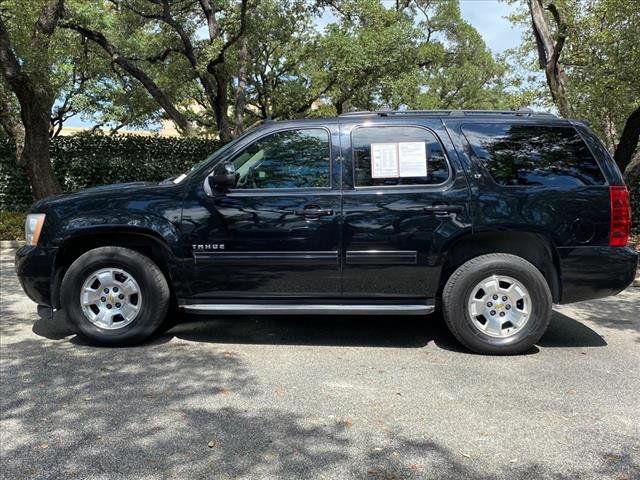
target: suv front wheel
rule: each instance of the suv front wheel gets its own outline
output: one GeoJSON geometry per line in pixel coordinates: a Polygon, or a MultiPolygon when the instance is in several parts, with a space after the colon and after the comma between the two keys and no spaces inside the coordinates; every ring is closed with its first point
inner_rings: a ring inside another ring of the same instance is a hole
{"type": "Polygon", "coordinates": [[[442,298],[444,318],[451,332],[461,343],[474,352],[493,354],[515,354],[527,351],[539,340],[546,330],[552,313],[552,297],[547,283],[541,272],[532,264],[520,257],[508,254],[497,253],[479,256],[466,262],[453,273],[445,285],[442,298]]]}
{"type": "Polygon", "coordinates": [[[61,287],[61,303],[69,319],[81,335],[96,343],[106,345],[130,345],[142,342],[159,329],[167,314],[170,297],[169,287],[163,273],[153,261],[136,251],[120,247],[101,247],[86,252],[73,262],[64,276],[61,287]]]}

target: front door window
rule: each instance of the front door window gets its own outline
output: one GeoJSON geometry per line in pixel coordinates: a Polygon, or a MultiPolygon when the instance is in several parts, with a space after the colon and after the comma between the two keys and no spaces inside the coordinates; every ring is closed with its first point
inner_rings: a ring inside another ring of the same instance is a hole
{"type": "Polygon", "coordinates": [[[237,156],[233,161],[238,177],[236,189],[283,189],[306,188],[330,188],[330,150],[329,135],[325,129],[301,129],[276,132],[253,143],[237,156]]]}

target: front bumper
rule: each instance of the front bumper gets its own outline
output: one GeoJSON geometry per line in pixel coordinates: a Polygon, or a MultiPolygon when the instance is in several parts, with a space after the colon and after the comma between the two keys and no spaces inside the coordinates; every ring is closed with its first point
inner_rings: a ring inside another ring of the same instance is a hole
{"type": "Polygon", "coordinates": [[[633,282],[638,264],[638,253],[629,247],[610,247],[606,246],[598,247],[566,247],[557,249],[560,263],[561,291],[560,303],[563,304],[605,297],[615,295],[626,288],[633,282]]]}
{"type": "Polygon", "coordinates": [[[52,306],[52,284],[51,280],[54,274],[55,256],[57,252],[57,248],[45,248],[34,246],[26,245],[17,250],[15,257],[15,264],[16,272],[23,289],[29,298],[40,305],[52,306]]]}

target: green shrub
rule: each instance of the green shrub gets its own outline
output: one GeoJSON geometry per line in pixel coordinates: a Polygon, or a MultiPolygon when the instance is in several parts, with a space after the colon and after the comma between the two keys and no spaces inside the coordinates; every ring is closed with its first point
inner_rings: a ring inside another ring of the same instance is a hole
{"type": "Polygon", "coordinates": [[[0,134],[0,212],[7,211],[15,211],[26,210],[33,200],[29,184],[24,169],[18,166],[15,160],[15,149],[13,144],[7,137],[0,134]]]}
{"type": "Polygon", "coordinates": [[[21,212],[12,212],[0,211],[0,240],[24,240],[24,233],[25,213],[21,212]]]}
{"type": "MultiPolygon", "coordinates": [[[[198,138],[153,137],[145,136],[108,136],[96,134],[83,134],[69,137],[57,137],[51,140],[50,151],[54,172],[65,191],[73,191],[97,185],[133,181],[158,181],[184,172],[194,164],[204,159],[222,145],[218,141],[198,138]]],[[[33,201],[25,171],[15,163],[15,152],[12,142],[5,137],[0,137],[0,211],[26,210],[33,201]]]]}

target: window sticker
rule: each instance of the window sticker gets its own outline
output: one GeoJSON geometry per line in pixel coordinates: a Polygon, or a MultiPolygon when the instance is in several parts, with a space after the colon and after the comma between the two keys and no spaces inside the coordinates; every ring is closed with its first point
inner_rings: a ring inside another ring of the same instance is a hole
{"type": "Polygon", "coordinates": [[[398,142],[399,176],[402,177],[427,177],[426,142],[398,142]]]}
{"type": "Polygon", "coordinates": [[[397,143],[371,143],[371,174],[372,178],[396,178],[399,176],[398,155],[397,143]]]}

